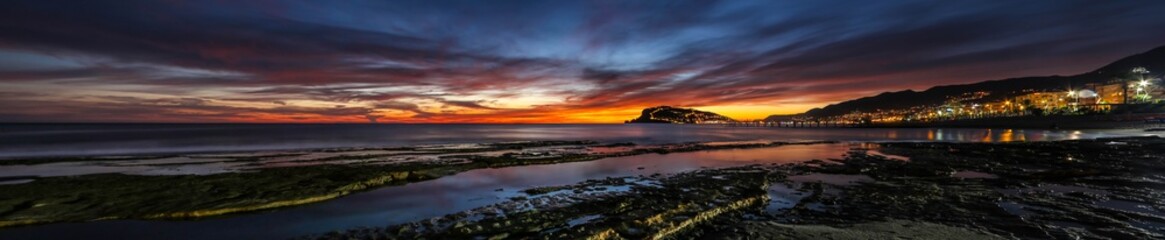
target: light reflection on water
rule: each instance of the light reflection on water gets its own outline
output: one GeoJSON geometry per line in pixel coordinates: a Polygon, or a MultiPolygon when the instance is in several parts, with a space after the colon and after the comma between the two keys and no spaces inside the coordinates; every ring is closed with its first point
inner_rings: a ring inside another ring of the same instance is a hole
{"type": "MultiPolygon", "coordinates": [[[[1140,130],[1069,130],[972,129],[852,129],[737,128],[708,126],[666,125],[157,125],[136,126],[132,125],[47,125],[30,127],[26,125],[0,125],[0,157],[60,155],[129,154],[168,152],[240,151],[338,147],[369,147],[532,140],[594,140],[604,142],[634,142],[642,144],[689,142],[766,140],[781,141],[835,140],[840,141],[971,141],[984,142],[1035,141],[1144,135],[1140,130]]],[[[0,230],[0,239],[92,238],[125,239],[260,239],[283,238],[362,226],[381,226],[430,218],[499,202],[523,189],[538,186],[563,185],[598,178],[682,172],[706,167],[710,168],[765,163],[776,163],[840,157],[850,147],[845,144],[783,146],[775,148],[741,149],[622,157],[585,162],[474,170],[438,179],[360,193],[327,202],[265,212],[216,217],[193,221],[145,221],[127,220],[56,224],[6,229],[0,230]]]]}
{"type": "Polygon", "coordinates": [[[763,128],[651,124],[603,125],[426,125],[311,124],[305,125],[281,124],[0,124],[0,158],[61,155],[100,155],[275,150],[314,148],[399,146],[427,144],[471,143],[532,140],[593,140],[603,142],[634,142],[642,144],[747,140],[798,141],[834,140],[839,141],[1039,141],[1119,136],[1146,135],[1142,130],[1053,130],[991,129],[938,129],[916,128],[902,129],[880,128],[763,128]]]}
{"type": "Polygon", "coordinates": [[[194,221],[149,221],[125,220],[54,224],[0,230],[0,239],[46,239],[91,238],[97,236],[109,239],[277,239],[364,226],[383,226],[420,220],[458,212],[504,201],[506,198],[519,195],[518,191],[532,187],[574,184],[588,179],[684,172],[704,168],[713,168],[754,164],[785,163],[816,159],[840,158],[850,146],[846,144],[818,144],[814,145],[793,145],[770,148],[738,149],[664,154],[651,154],[602,159],[594,161],[473,170],[433,180],[374,190],[320,203],[265,212],[215,217],[194,221]]]}

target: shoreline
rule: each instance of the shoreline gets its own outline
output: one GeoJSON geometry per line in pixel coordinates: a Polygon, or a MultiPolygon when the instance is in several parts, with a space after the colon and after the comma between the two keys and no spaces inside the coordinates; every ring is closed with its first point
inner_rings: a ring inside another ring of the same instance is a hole
{"type": "MultiPolygon", "coordinates": [[[[0,186],[0,224],[1,228],[21,225],[118,219],[186,219],[287,207],[323,201],[381,187],[430,180],[474,169],[587,161],[605,158],[649,154],[661,154],[712,150],[762,148],[792,145],[837,143],[830,141],[795,142],[745,142],[721,144],[699,143],[640,146],[632,144],[600,144],[588,141],[560,141],[556,142],[537,142],[484,144],[486,148],[466,149],[439,149],[436,153],[448,155],[438,157],[439,161],[411,162],[382,165],[354,164],[350,161],[372,160],[392,155],[343,155],[344,151],[337,151],[340,155],[307,161],[324,161],[316,165],[268,168],[248,171],[220,173],[204,175],[129,175],[114,173],[51,177],[38,177],[32,182],[0,186]],[[620,149],[611,152],[573,153],[568,151],[554,154],[558,150],[570,150],[577,146],[620,149]],[[550,152],[523,152],[524,150],[550,147],[550,152]],[[498,155],[487,155],[498,150],[518,150],[498,155]],[[328,163],[337,161],[343,164],[328,163]]],[[[258,161],[263,157],[243,157],[239,162],[258,161]]]]}
{"type": "MultiPolygon", "coordinates": [[[[1121,183],[1147,177],[1165,180],[1153,172],[1163,161],[1165,141],[1158,137],[1119,137],[1079,140],[995,143],[928,142],[884,142],[853,145],[843,159],[806,159],[801,163],[757,165],[694,170],[672,174],[591,179],[576,184],[530,188],[500,203],[421,221],[439,224],[430,226],[415,222],[382,227],[351,229],[329,234],[303,236],[307,238],[426,237],[608,237],[665,236],[679,238],[697,237],[740,238],[752,232],[770,237],[807,238],[861,234],[904,234],[934,238],[953,233],[984,237],[1007,236],[1062,238],[1069,236],[1115,236],[1132,237],[1165,236],[1165,228],[1131,226],[1157,235],[1139,235],[1133,228],[1102,232],[1086,226],[1112,226],[1113,222],[1083,222],[1082,230],[1068,230],[1054,219],[1069,217],[1076,219],[1139,219],[1165,225],[1165,217],[1153,217],[1165,210],[1153,195],[1129,186],[1160,183],[1121,183]],[[1113,211],[1106,199],[1144,204],[1149,210],[1130,208],[1113,211]],[[983,223],[981,218],[1026,227],[1010,229],[983,223]],[[605,209],[644,210],[614,214],[605,209]],[[1041,215],[1050,207],[1058,210],[1057,215],[1041,215]],[[1054,220],[1016,222],[1013,218],[1054,220]],[[541,206],[535,213],[519,206],[541,206]],[[1101,202],[1074,202],[1083,197],[1101,202]],[[894,233],[881,232],[882,227],[896,229],[894,233]],[[1070,209],[1093,209],[1085,213],[1070,209]],[[1048,185],[1052,192],[1039,191],[1048,185]]],[[[474,169],[573,162],[533,153],[506,157],[486,157],[469,167],[461,169],[424,166],[395,174],[381,170],[362,173],[343,166],[326,165],[268,169],[286,174],[257,174],[280,180],[250,179],[263,183],[308,179],[350,183],[363,189],[339,187],[318,189],[351,190],[338,196],[399,184],[430,180],[474,169]],[[382,181],[365,184],[357,180],[369,181],[379,175],[382,181]],[[357,175],[342,180],[335,177],[357,175]]],[[[653,158],[669,159],[665,153],[774,147],[792,144],[818,144],[835,142],[776,143],[770,142],[711,142],[653,146],[586,143],[590,147],[623,148],[620,156],[660,153],[653,158]]],[[[163,211],[158,216],[138,215],[120,218],[99,217],[65,222],[117,219],[189,219],[307,204],[294,201],[312,196],[299,192],[284,200],[295,204],[283,205],[276,201],[254,205],[234,211],[198,213],[213,210],[163,211]]],[[[218,175],[188,176],[179,181],[164,181],[159,184],[198,188],[199,180],[218,175]]],[[[541,147],[524,146],[520,149],[574,149],[579,142],[542,143],[541,147]]],[[[465,146],[425,147],[472,155],[482,152],[465,146]]],[[[249,191],[278,191],[279,186],[253,183],[249,191]]],[[[103,174],[131,179],[168,179],[176,176],[143,176],[103,174]]],[[[23,226],[56,222],[13,222],[23,226]]],[[[349,155],[327,161],[352,160],[349,155]]],[[[578,161],[601,159],[574,158],[578,161]]],[[[0,184],[0,190],[12,189],[0,184]]]]}
{"type": "MultiPolygon", "coordinates": [[[[1165,128],[1165,114],[1151,114],[1082,115],[1068,116],[1025,116],[954,120],[934,122],[904,122],[884,123],[880,122],[861,124],[842,124],[823,121],[799,121],[795,123],[783,122],[778,126],[776,122],[744,122],[720,124],[705,124],[716,126],[774,128],[844,129],[849,128],[868,128],[881,129],[904,128],[908,129],[923,128],[978,128],[1001,129],[1053,129],[1057,130],[1074,129],[1093,129],[1097,130],[1120,129],[1142,129],[1165,128]]],[[[671,124],[669,123],[626,123],[630,124],[671,124]]]]}
{"type": "MultiPolygon", "coordinates": [[[[836,140],[840,141],[917,140],[935,140],[926,138],[927,128],[805,128],[801,130],[781,128],[750,129],[705,125],[624,125],[546,125],[529,127],[501,125],[491,126],[473,126],[448,130],[456,132],[467,131],[465,136],[423,137],[434,131],[440,131],[449,127],[432,126],[419,129],[395,126],[321,126],[221,127],[210,129],[199,127],[177,127],[115,128],[100,132],[93,132],[93,127],[59,129],[45,128],[31,129],[29,133],[0,134],[0,143],[0,166],[13,159],[48,158],[67,158],[105,156],[160,157],[189,154],[300,151],[307,149],[367,148],[404,147],[421,144],[442,144],[520,141],[591,140],[605,142],[634,142],[642,144],[660,144],[688,142],[769,139],[776,141],[787,140],[836,140]],[[33,142],[62,142],[58,144],[40,145],[33,142]]],[[[1116,134],[1141,134],[1140,130],[1078,129],[1084,132],[1083,138],[1116,134]]],[[[1029,131],[1028,139],[1065,139],[1066,130],[1038,133],[1029,131]]],[[[951,137],[962,135],[981,137],[985,129],[967,128],[948,128],[951,137]]]]}
{"type": "Polygon", "coordinates": [[[1054,129],[1145,129],[1163,127],[1165,123],[1159,119],[1165,119],[1165,114],[1131,114],[1129,115],[1093,115],[1071,116],[1032,116],[974,119],[928,123],[898,123],[876,124],[870,127],[892,127],[909,128],[913,127],[928,128],[999,128],[1054,129]],[[1157,119],[1151,122],[1145,119],[1157,119]]]}
{"type": "Polygon", "coordinates": [[[1127,137],[1048,142],[970,143],[899,142],[878,144],[879,151],[899,158],[854,151],[843,159],[701,170],[669,175],[597,179],[570,185],[525,190],[529,195],[515,197],[507,202],[417,222],[379,227],[363,228],[301,237],[307,239],[504,238],[567,239],[670,238],[764,239],[773,238],[812,239],[867,239],[872,236],[893,237],[980,239],[1036,238],[1067,239],[1090,238],[1140,239],[1165,237],[1165,204],[1160,203],[1161,193],[1153,190],[1165,186],[1161,165],[1165,162],[1165,139],[1154,137],[1127,137]]]}

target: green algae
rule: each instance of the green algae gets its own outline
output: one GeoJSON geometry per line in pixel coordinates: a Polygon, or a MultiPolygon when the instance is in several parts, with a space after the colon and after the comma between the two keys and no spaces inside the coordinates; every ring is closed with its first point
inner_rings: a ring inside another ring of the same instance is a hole
{"type": "MultiPolygon", "coordinates": [[[[696,144],[683,144],[640,148],[632,151],[607,154],[568,154],[532,157],[524,154],[510,153],[497,156],[472,155],[467,153],[536,147],[595,144],[590,141],[548,141],[487,144],[488,148],[440,150],[444,153],[455,152],[468,154],[450,156],[464,158],[469,161],[439,162],[415,162],[386,165],[358,164],[326,164],[296,167],[265,168],[260,170],[203,175],[148,176],[117,174],[100,174],[36,178],[33,182],[0,186],[0,227],[59,222],[71,222],[116,219],[183,219],[262,210],[313,203],[379,187],[433,179],[468,170],[526,165],[586,161],[609,157],[656,153],[684,152],[722,149],[772,147],[793,144],[812,144],[821,142],[747,144],[708,146],[696,144]]],[[[85,158],[89,160],[105,158],[85,158]]]]}

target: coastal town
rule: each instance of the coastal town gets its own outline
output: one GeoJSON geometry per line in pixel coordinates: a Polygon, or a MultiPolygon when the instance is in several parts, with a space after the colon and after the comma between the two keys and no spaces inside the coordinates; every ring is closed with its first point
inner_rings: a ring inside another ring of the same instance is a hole
{"type": "MultiPolygon", "coordinates": [[[[791,115],[774,115],[765,119],[741,120],[711,112],[670,106],[661,106],[644,109],[640,116],[624,123],[653,123],[780,127],[937,126],[950,123],[973,122],[981,126],[992,127],[1002,121],[1020,119],[1041,128],[1057,128],[1060,123],[1075,123],[1090,128],[1121,128],[1165,125],[1165,89],[1162,85],[1162,76],[1141,67],[1135,67],[1125,73],[1107,80],[1091,80],[1078,86],[1066,84],[1062,87],[1027,88],[1014,91],[968,91],[955,95],[949,95],[940,103],[886,108],[870,107],[865,108],[857,107],[853,110],[837,114],[817,114],[812,110],[806,113],[791,115]],[[1100,121],[1095,117],[1109,116],[1100,121]]],[[[895,93],[886,93],[882,95],[849,101],[890,102],[879,97],[895,93]]],[[[908,90],[898,93],[919,94],[908,90]]]]}
{"type": "Polygon", "coordinates": [[[1006,97],[993,97],[993,93],[981,91],[949,97],[943,105],[915,106],[903,109],[876,109],[865,111],[856,111],[848,114],[820,118],[808,117],[799,120],[838,122],[854,124],[914,122],[931,122],[1005,117],[1075,115],[1091,115],[1113,113],[1138,113],[1165,103],[1165,88],[1161,88],[1161,78],[1152,74],[1142,66],[1130,71],[1133,78],[1117,78],[1101,83],[1092,83],[1077,87],[1066,86],[1064,91],[1039,91],[1032,89],[1027,89],[1017,95],[1006,97]]]}

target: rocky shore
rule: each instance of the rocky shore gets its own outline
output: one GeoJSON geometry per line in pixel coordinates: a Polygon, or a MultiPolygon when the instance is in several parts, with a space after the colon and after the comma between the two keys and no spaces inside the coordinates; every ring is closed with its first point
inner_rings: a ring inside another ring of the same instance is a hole
{"type": "Polygon", "coordinates": [[[661,175],[593,180],[574,185],[531,189],[526,190],[527,195],[514,197],[511,201],[419,222],[379,228],[361,228],[319,236],[309,236],[304,238],[341,239],[463,239],[485,238],[492,239],[516,238],[555,239],[613,239],[624,238],[641,239],[645,238],[654,239],[669,237],[688,231],[717,216],[763,205],[769,200],[766,191],[770,170],[756,167],[744,167],[691,172],[667,176],[661,175]]]}
{"type": "Polygon", "coordinates": [[[0,169],[11,168],[11,172],[25,174],[35,170],[47,169],[46,175],[18,176],[0,186],[0,227],[36,224],[117,219],[189,219],[286,207],[318,202],[381,187],[434,179],[474,169],[586,161],[611,157],[711,150],[775,147],[791,144],[813,144],[822,142],[742,142],[641,145],[625,143],[600,144],[592,141],[539,141],[472,144],[462,144],[377,148],[330,149],[290,152],[236,153],[160,156],[132,156],[6,160],[0,169]]]}
{"type": "Polygon", "coordinates": [[[540,239],[681,239],[698,238],[721,239],[852,239],[891,238],[994,239],[1151,239],[1165,236],[1165,138],[1147,137],[1046,142],[996,143],[887,143],[858,145],[842,159],[818,159],[795,164],[761,165],[723,169],[707,169],[688,173],[593,180],[573,185],[534,188],[504,203],[413,223],[339,231],[304,237],[311,239],[411,239],[415,238],[540,239]]]}

